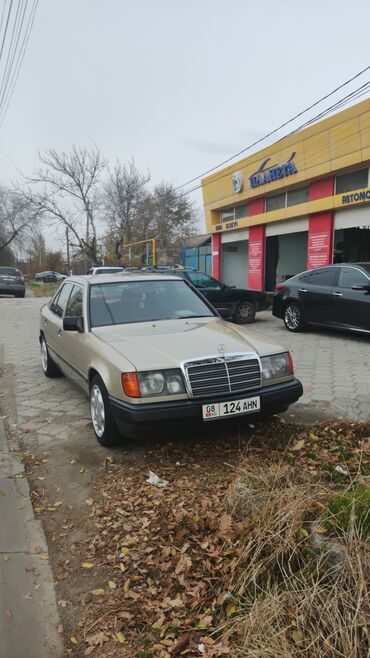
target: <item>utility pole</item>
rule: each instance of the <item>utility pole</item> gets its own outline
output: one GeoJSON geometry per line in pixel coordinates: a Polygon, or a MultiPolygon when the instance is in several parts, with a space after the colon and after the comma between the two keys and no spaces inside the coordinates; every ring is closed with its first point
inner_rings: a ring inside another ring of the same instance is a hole
{"type": "Polygon", "coordinates": [[[68,273],[69,277],[71,275],[70,256],[70,251],[69,234],[69,230],[67,226],[66,228],[66,236],[67,254],[67,263],[68,273]]]}

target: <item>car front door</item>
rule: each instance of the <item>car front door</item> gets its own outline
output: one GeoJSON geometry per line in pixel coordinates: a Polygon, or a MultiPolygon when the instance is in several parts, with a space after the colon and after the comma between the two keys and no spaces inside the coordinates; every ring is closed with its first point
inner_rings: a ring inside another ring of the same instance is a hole
{"type": "Polygon", "coordinates": [[[370,291],[365,289],[360,290],[361,286],[370,286],[370,278],[363,272],[354,266],[340,266],[337,285],[334,289],[335,297],[334,318],[335,322],[342,325],[364,330],[370,331],[370,291]],[[353,286],[358,286],[358,289],[353,289],[353,286]]]}
{"type": "Polygon", "coordinates": [[[335,306],[336,297],[333,293],[337,275],[337,268],[333,267],[323,267],[311,271],[308,280],[303,282],[299,290],[299,294],[302,305],[304,309],[305,319],[310,322],[328,325],[333,324],[333,310],[335,306]]]}
{"type": "Polygon", "coordinates": [[[199,272],[188,272],[189,278],[193,284],[209,301],[218,311],[222,317],[228,317],[233,303],[230,298],[231,296],[229,293],[230,289],[209,275],[199,272]]]}
{"type": "MultiPolygon", "coordinates": [[[[86,332],[72,331],[67,331],[62,327],[60,342],[63,357],[65,361],[65,366],[69,377],[79,385],[85,386],[87,378],[88,363],[87,362],[87,352],[84,338],[86,332]]],[[[63,318],[82,318],[84,322],[84,330],[86,327],[86,322],[83,316],[83,287],[78,284],[74,284],[73,288],[68,300],[63,316],[63,318]]]]}
{"type": "Polygon", "coordinates": [[[72,282],[66,282],[60,289],[55,296],[49,306],[45,307],[43,314],[43,318],[42,329],[44,333],[49,351],[52,358],[64,371],[65,367],[62,357],[62,350],[61,341],[63,329],[62,318],[70,295],[73,287],[72,282]]]}

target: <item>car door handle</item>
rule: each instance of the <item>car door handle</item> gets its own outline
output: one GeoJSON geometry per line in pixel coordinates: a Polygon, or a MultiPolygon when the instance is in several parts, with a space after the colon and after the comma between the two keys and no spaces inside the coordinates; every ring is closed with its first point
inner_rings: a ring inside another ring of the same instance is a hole
{"type": "Polygon", "coordinates": [[[62,335],[62,331],[60,328],[57,333],[58,337],[61,337],[62,335]]]}
{"type": "Polygon", "coordinates": [[[45,317],[44,321],[44,325],[45,327],[48,323],[48,321],[45,317]]]}
{"type": "Polygon", "coordinates": [[[307,291],[307,289],[304,289],[300,288],[299,291],[300,292],[306,293],[307,291]]]}
{"type": "Polygon", "coordinates": [[[342,297],[343,295],[343,293],[338,292],[334,292],[331,294],[338,297],[342,297]]]}

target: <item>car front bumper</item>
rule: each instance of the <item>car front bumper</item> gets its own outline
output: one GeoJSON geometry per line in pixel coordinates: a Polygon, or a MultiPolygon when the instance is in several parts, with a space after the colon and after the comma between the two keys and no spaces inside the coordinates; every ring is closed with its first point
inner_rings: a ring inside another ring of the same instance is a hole
{"type": "MultiPolygon", "coordinates": [[[[111,408],[118,427],[121,433],[132,438],[142,436],[156,425],[162,424],[167,428],[178,428],[184,424],[203,423],[202,412],[202,405],[218,402],[226,402],[241,398],[251,397],[259,395],[261,402],[261,410],[254,416],[266,413],[280,412],[299,399],[303,392],[302,384],[298,379],[287,382],[265,387],[258,390],[231,394],[215,398],[178,400],[173,402],[151,403],[140,405],[132,404],[110,397],[111,408]]],[[[226,420],[238,418],[243,416],[230,416],[219,420],[226,420]]]]}

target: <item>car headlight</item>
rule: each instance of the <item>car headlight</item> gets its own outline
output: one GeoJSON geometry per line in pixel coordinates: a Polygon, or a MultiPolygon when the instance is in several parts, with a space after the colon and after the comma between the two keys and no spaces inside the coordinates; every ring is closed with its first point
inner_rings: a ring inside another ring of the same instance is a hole
{"type": "Polygon", "coordinates": [[[290,353],[286,352],[261,358],[262,372],[262,383],[270,382],[272,380],[285,378],[293,375],[294,371],[292,359],[290,353]]]}
{"type": "Polygon", "coordinates": [[[123,373],[121,377],[123,390],[126,395],[130,397],[145,397],[167,395],[177,395],[185,392],[181,371],[177,370],[165,370],[163,371],[156,371],[123,373]]]}

